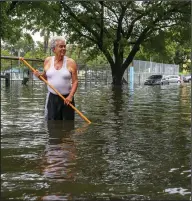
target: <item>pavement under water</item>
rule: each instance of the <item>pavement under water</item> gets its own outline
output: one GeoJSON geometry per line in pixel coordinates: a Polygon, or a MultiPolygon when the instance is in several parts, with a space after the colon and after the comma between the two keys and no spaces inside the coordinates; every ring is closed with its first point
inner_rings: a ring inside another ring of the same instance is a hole
{"type": "Polygon", "coordinates": [[[190,121],[191,100],[190,94],[191,88],[190,84],[161,86],[137,86],[130,92],[126,86],[120,90],[112,90],[111,85],[104,85],[90,86],[80,85],[75,96],[76,106],[92,123],[88,124],[76,113],[75,122],[49,121],[44,121],[44,106],[46,95],[46,88],[44,84],[36,83],[24,86],[18,81],[14,81],[9,88],[2,86],[1,93],[1,176],[2,182],[1,197],[6,199],[37,200],[107,200],[111,199],[128,200],[189,200],[191,192],[190,143],[191,138],[190,129],[191,125],[190,121]]]}

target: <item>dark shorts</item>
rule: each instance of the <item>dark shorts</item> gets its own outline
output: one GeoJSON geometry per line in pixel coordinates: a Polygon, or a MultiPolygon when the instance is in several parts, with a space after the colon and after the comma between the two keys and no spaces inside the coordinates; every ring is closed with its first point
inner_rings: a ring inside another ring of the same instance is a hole
{"type": "MultiPolygon", "coordinates": [[[[60,97],[57,95],[50,93],[49,92],[46,108],[47,106],[47,120],[74,120],[75,113],[74,109],[73,109],[68,105],[64,104],[64,100],[60,97]]],[[[71,103],[72,104],[75,106],[74,97],[71,103]]],[[[69,95],[63,95],[65,98],[69,95]]]]}

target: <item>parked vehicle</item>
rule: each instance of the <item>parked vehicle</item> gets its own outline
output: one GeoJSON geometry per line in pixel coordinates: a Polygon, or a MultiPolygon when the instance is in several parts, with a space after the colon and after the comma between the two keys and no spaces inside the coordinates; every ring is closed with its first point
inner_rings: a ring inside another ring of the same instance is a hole
{"type": "Polygon", "coordinates": [[[163,78],[165,77],[162,75],[152,75],[148,77],[144,83],[144,85],[158,85],[165,84],[169,84],[168,80],[163,78]]]}
{"type": "Polygon", "coordinates": [[[191,75],[186,75],[183,77],[183,81],[186,82],[191,82],[191,75]]]}
{"type": "Polygon", "coordinates": [[[168,81],[168,83],[181,83],[181,77],[178,75],[167,75],[169,76],[165,76],[164,79],[168,81]]]}

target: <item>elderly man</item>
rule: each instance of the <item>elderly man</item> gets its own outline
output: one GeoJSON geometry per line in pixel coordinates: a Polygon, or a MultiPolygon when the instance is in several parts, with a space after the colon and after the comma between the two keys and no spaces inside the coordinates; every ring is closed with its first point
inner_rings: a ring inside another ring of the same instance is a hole
{"type": "Polygon", "coordinates": [[[66,43],[64,38],[60,36],[57,36],[51,39],[50,44],[52,50],[54,54],[54,56],[47,57],[44,62],[44,71],[41,75],[38,70],[33,73],[38,77],[42,76],[59,92],[66,98],[65,102],[57,95],[53,89],[48,86],[47,85],[48,91],[45,107],[45,112],[47,120],[74,120],[74,110],[67,104],[72,103],[74,106],[74,95],[77,89],[78,85],[77,70],[77,66],[74,60],[65,56],[66,50],[66,43]]]}

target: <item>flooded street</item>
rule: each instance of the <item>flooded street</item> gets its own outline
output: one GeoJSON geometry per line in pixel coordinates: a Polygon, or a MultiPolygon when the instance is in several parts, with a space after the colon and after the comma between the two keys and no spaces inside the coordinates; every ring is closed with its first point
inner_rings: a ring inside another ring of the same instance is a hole
{"type": "Polygon", "coordinates": [[[175,84],[164,86],[136,86],[132,92],[126,86],[122,89],[112,89],[110,85],[96,84],[86,84],[81,83],[75,96],[76,106],[93,124],[88,125],[76,112],[75,122],[52,121],[48,122],[44,121],[44,106],[47,90],[45,84],[37,82],[24,87],[19,81],[14,81],[8,89],[2,81],[1,89],[1,195],[2,199],[25,200],[107,200],[111,199],[130,200],[190,200],[191,192],[191,169],[190,165],[191,151],[191,84],[175,84]]]}

